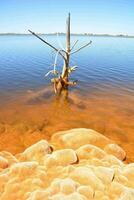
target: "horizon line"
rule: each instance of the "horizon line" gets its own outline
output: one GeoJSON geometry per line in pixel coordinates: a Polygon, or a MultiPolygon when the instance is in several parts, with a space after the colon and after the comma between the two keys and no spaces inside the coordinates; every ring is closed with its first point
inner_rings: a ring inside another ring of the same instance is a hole
{"type": "MultiPolygon", "coordinates": [[[[83,35],[87,36],[85,35],[89,36],[87,35],[92,36],[106,36],[121,37],[134,37],[134,35],[122,34],[123,33],[119,34],[115,34],[103,33],[90,33],[86,32],[84,33],[71,33],[71,35],[83,35]]],[[[3,32],[5,33],[0,33],[0,35],[32,35],[29,33],[23,33],[9,32],[3,32]]],[[[43,35],[56,35],[57,34],[64,35],[67,33],[63,32],[52,32],[50,33],[38,33],[36,34],[43,35]]]]}

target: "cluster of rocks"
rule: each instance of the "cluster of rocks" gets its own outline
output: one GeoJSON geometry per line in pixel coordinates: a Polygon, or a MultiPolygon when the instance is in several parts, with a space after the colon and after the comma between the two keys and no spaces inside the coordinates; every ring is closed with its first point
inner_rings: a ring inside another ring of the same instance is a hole
{"type": "Polygon", "coordinates": [[[134,163],[126,164],[122,161],[127,157],[125,151],[120,147],[104,136],[90,129],[72,129],[72,130],[55,133],[49,142],[42,140],[26,149],[23,153],[14,156],[8,152],[4,151],[0,152],[0,200],[74,200],[134,200],[134,163]]]}

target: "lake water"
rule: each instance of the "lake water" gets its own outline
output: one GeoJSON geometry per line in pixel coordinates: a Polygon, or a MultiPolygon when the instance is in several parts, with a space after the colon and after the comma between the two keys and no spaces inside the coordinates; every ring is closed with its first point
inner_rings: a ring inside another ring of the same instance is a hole
{"type": "MultiPolygon", "coordinates": [[[[70,89],[69,94],[68,103],[57,100],[51,90],[50,81],[49,77],[45,78],[44,75],[51,69],[54,62],[55,53],[50,48],[46,46],[34,36],[0,36],[0,104],[1,108],[0,119],[1,125],[4,129],[0,128],[6,132],[9,128],[9,126],[14,127],[14,132],[16,140],[13,140],[9,146],[5,143],[10,137],[4,134],[1,136],[2,140],[0,148],[5,148],[14,152],[19,152],[27,146],[39,139],[49,135],[56,131],[71,128],[80,127],[93,128],[98,131],[116,141],[128,151],[129,158],[134,159],[132,155],[134,143],[134,38],[102,37],[72,36],[72,43],[78,39],[79,43],[75,46],[78,48],[92,39],[92,45],[82,50],[76,54],[72,55],[70,64],[78,66],[77,72],[72,73],[71,80],[78,80],[78,85],[70,89]],[[35,127],[36,135],[32,136],[31,143],[26,142],[29,136],[28,132],[21,140],[19,132],[23,131],[24,123],[28,131],[35,127]],[[18,142],[21,145],[17,146],[18,142]]],[[[58,39],[64,47],[65,36],[61,36],[58,38],[55,36],[45,36],[47,40],[57,47],[59,47],[58,39]]],[[[62,61],[59,57],[57,69],[61,69],[62,61]]],[[[11,138],[14,136],[11,133],[11,138]]]]}

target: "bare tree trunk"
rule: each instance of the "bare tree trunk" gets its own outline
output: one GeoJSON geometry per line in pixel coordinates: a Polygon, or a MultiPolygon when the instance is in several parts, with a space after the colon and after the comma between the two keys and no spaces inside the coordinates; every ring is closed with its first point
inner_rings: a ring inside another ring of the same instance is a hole
{"type": "Polygon", "coordinates": [[[67,90],[68,90],[68,84],[65,84],[69,82],[68,77],[68,73],[69,75],[68,71],[70,58],[70,13],[69,13],[66,24],[66,50],[64,64],[62,72],[62,74],[57,85],[57,90],[59,95],[61,95],[62,92],[64,97],[65,96],[66,99],[66,94],[69,93],[64,91],[67,90]]]}
{"type": "Polygon", "coordinates": [[[62,78],[64,79],[65,78],[67,82],[68,80],[68,72],[70,57],[70,13],[69,13],[66,24],[66,55],[65,56],[66,60],[65,58],[62,74],[62,78]]]}

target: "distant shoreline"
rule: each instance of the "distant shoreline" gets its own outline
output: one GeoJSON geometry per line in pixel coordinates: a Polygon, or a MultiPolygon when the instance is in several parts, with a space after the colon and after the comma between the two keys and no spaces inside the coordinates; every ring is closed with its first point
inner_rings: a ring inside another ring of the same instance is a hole
{"type": "MultiPolygon", "coordinates": [[[[90,36],[105,37],[113,37],[128,38],[134,38],[134,36],[132,35],[125,35],[121,34],[117,35],[105,34],[99,34],[85,33],[77,33],[79,34],[75,33],[70,34],[76,36],[90,36]]],[[[14,36],[31,36],[31,34],[27,33],[28,34],[24,33],[0,33],[0,36],[7,36],[7,35],[11,36],[9,35],[14,36]]],[[[57,33],[38,33],[36,34],[43,35],[51,35],[49,36],[53,35],[51,36],[56,35],[57,35],[57,33]]],[[[59,36],[60,35],[65,35],[65,33],[58,33],[59,36]]]]}

